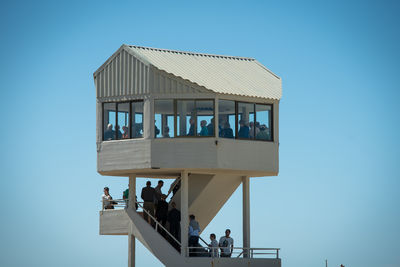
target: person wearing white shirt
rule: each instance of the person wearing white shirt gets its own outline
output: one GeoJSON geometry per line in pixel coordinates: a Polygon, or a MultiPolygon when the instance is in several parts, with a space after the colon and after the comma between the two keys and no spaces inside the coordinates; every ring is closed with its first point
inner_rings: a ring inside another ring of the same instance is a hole
{"type": "Polygon", "coordinates": [[[223,257],[231,257],[233,249],[233,245],[234,243],[233,238],[230,237],[230,233],[231,233],[230,229],[226,229],[225,234],[225,236],[221,237],[219,242],[219,246],[221,250],[221,252],[220,256],[223,257]]]}
{"type": "Polygon", "coordinates": [[[106,209],[114,209],[114,206],[113,206],[111,201],[112,199],[111,195],[109,193],[109,189],[108,187],[104,187],[104,191],[103,189],[104,194],[102,196],[103,208],[106,209]]]}
{"type": "MultiPolygon", "coordinates": [[[[189,221],[189,238],[188,243],[189,247],[197,247],[198,245],[199,235],[201,231],[199,225],[199,223],[195,220],[195,216],[193,214],[189,216],[190,223],[189,221]]],[[[190,253],[189,255],[195,256],[199,256],[194,253],[190,253]]],[[[194,249],[190,249],[190,251],[195,251],[194,249]]]]}
{"type": "Polygon", "coordinates": [[[218,257],[218,244],[219,246],[217,239],[216,241],[216,236],[213,232],[211,235],[210,233],[210,237],[211,243],[207,246],[209,246],[209,250],[211,257],[218,257]]]}

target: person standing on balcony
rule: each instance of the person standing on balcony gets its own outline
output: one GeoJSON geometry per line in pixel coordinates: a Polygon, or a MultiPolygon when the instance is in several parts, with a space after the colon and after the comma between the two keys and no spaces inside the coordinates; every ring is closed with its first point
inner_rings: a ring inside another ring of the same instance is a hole
{"type": "MultiPolygon", "coordinates": [[[[199,224],[195,219],[195,217],[192,213],[189,217],[190,222],[189,223],[189,238],[188,243],[189,247],[193,248],[198,246],[199,236],[199,235],[201,231],[199,225],[199,224]]],[[[190,249],[189,251],[195,251],[194,249],[190,249]]],[[[194,254],[193,256],[199,256],[195,254],[194,254]]]]}
{"type": "Polygon", "coordinates": [[[216,241],[216,236],[213,232],[211,235],[210,233],[210,237],[211,243],[207,246],[209,246],[210,256],[213,257],[213,258],[218,257],[218,244],[219,246],[217,239],[216,241]]]}
{"type": "Polygon", "coordinates": [[[171,203],[172,208],[168,213],[167,219],[170,224],[170,231],[174,238],[179,241],[179,233],[180,227],[181,215],[180,211],[176,209],[176,203],[174,202],[171,203]]]}
{"type": "Polygon", "coordinates": [[[219,243],[219,247],[221,248],[221,252],[220,256],[223,257],[231,257],[233,250],[233,246],[234,242],[233,238],[230,237],[230,233],[231,233],[230,229],[226,229],[225,234],[225,236],[221,237],[219,243]]]}
{"type": "Polygon", "coordinates": [[[154,217],[154,202],[156,195],[155,189],[152,187],[151,186],[151,182],[149,181],[146,182],[146,187],[142,188],[141,197],[143,200],[144,201],[143,208],[145,210],[143,213],[143,218],[150,224],[152,224],[152,220],[151,219],[145,211],[147,211],[150,215],[154,217]]]}
{"type": "Polygon", "coordinates": [[[112,199],[111,195],[109,193],[109,189],[108,187],[104,187],[104,191],[103,189],[104,194],[102,195],[103,207],[105,209],[114,209],[114,205],[113,207],[114,202],[111,201],[112,199]]]}

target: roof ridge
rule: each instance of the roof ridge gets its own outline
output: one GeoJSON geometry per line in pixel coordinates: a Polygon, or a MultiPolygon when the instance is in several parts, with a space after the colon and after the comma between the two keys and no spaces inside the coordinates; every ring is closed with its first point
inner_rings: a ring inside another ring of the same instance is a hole
{"type": "Polygon", "coordinates": [[[230,59],[243,60],[254,61],[255,59],[256,58],[240,57],[236,56],[220,55],[213,54],[201,53],[187,51],[183,51],[167,49],[158,48],[148,47],[133,45],[127,45],[128,47],[133,48],[145,49],[149,50],[153,50],[163,52],[168,52],[172,53],[183,54],[199,56],[204,56],[213,57],[230,59]]]}

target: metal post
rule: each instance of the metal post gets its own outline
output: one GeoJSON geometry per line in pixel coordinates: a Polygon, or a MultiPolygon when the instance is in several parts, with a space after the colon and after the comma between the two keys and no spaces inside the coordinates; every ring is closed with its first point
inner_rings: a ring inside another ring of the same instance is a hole
{"type": "MultiPolygon", "coordinates": [[[[250,207],[249,186],[249,177],[245,176],[243,177],[242,178],[243,200],[243,247],[248,248],[250,248],[250,207]]],[[[248,258],[249,256],[249,250],[245,248],[243,256],[244,258],[248,258]]]]}
{"type": "Polygon", "coordinates": [[[181,185],[180,189],[181,195],[181,255],[185,257],[187,256],[188,238],[188,228],[189,224],[188,219],[189,214],[188,213],[188,175],[187,171],[182,171],[181,176],[181,185]]]}

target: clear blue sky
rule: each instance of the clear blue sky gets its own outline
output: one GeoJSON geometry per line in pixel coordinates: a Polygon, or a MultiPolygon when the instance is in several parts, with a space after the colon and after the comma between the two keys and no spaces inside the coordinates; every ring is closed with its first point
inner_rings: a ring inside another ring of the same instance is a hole
{"type": "MultiPolygon", "coordinates": [[[[95,120],[95,91],[92,73],[123,43],[171,49],[250,57],[256,58],[283,79],[283,96],[280,107],[280,172],[278,177],[252,179],[251,184],[251,207],[252,247],[280,247],[283,267],[321,267],[328,258],[329,266],[364,267],[400,267],[400,205],[399,128],[400,71],[399,1],[199,1],[195,2],[149,1],[2,1],[0,12],[1,47],[1,140],[2,198],[0,226],[0,266],[127,266],[127,237],[98,236],[100,199],[104,185],[110,186],[112,195],[119,198],[127,183],[127,179],[100,176],[96,171],[95,120]]],[[[241,189],[240,187],[205,231],[221,235],[226,226],[230,226],[237,245],[241,245],[241,189]]],[[[138,243],[137,266],[159,266],[159,262],[138,243]]]]}

